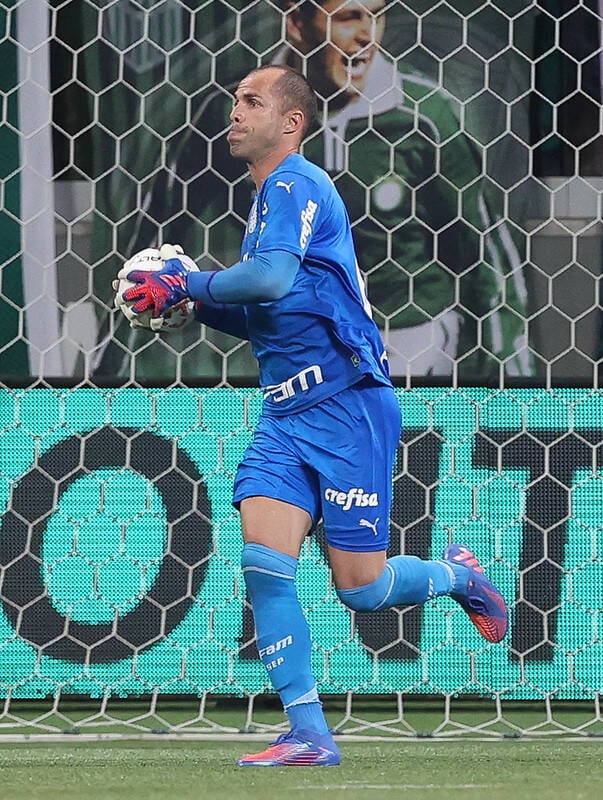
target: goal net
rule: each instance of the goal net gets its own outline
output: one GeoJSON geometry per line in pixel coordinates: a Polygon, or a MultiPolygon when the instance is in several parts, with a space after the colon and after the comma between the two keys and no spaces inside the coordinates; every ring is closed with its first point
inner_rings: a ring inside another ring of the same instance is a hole
{"type": "Polygon", "coordinates": [[[306,72],[318,90],[322,117],[303,147],[307,156],[326,168],[346,200],[375,318],[383,332],[405,421],[396,464],[390,552],[438,558],[449,541],[468,541],[512,608],[510,634],[500,645],[486,644],[451,599],[369,615],[350,612],[336,600],[320,527],[303,547],[298,588],[314,636],[313,666],[334,727],[350,735],[433,736],[601,735],[603,566],[602,505],[603,396],[599,390],[601,233],[601,14],[597,1],[487,2],[483,0],[323,2],[153,0],[5,0],[1,2],[3,87],[0,309],[0,665],[0,735],[41,735],[59,732],[204,735],[272,732],[284,724],[257,653],[240,567],[240,521],[231,504],[233,478],[262,406],[256,368],[247,343],[193,324],[163,336],[132,330],[112,308],[111,281],[127,255],[163,241],[178,242],[204,268],[235,263],[253,192],[247,174],[229,156],[225,142],[233,86],[249,69],[268,62],[290,63],[306,72]]]}

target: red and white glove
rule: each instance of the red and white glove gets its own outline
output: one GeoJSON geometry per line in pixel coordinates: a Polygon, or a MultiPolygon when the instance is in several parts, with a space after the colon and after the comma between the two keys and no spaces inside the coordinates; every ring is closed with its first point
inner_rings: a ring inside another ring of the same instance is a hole
{"type": "MultiPolygon", "coordinates": [[[[116,293],[114,303],[124,314],[130,322],[131,327],[159,331],[166,327],[166,322],[170,309],[184,309],[190,299],[186,289],[186,278],[188,271],[198,271],[196,264],[184,252],[179,245],[163,244],[160,249],[148,248],[138,252],[127,261],[119,272],[112,285],[116,293]]],[[[179,318],[173,327],[178,327],[179,318]]]]}

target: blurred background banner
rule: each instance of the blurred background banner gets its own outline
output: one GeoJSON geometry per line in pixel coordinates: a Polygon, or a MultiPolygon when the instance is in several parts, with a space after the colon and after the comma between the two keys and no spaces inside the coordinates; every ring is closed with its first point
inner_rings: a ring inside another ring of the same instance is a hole
{"type": "Polygon", "coordinates": [[[479,381],[506,385],[515,380],[598,382],[600,314],[602,146],[601,141],[601,18],[598,0],[515,0],[509,4],[464,0],[435,4],[420,0],[367,0],[350,4],[371,13],[347,21],[337,0],[313,3],[176,0],[135,2],[30,0],[1,4],[7,36],[2,47],[6,104],[2,222],[6,234],[0,300],[6,313],[0,374],[93,380],[256,380],[256,365],[245,343],[194,325],[163,339],[132,330],[112,310],[111,279],[132,250],[165,240],[179,240],[204,269],[235,263],[252,192],[244,167],[231,159],[225,141],[232,88],[243,74],[261,63],[288,62],[307,72],[321,99],[321,123],[305,143],[305,153],[329,170],[350,209],[359,257],[377,321],[383,331],[394,376],[403,383],[434,379],[455,384],[479,381]]]}
{"type": "MultiPolygon", "coordinates": [[[[351,42],[338,3],[330,2],[297,9],[284,4],[241,4],[238,14],[220,4],[197,7],[194,40],[189,41],[190,19],[177,2],[156,46],[169,51],[170,82],[161,85],[165,65],[161,58],[140,57],[132,66],[135,87],[153,87],[143,103],[149,126],[136,125],[136,154],[131,147],[124,171],[136,175],[136,185],[116,173],[107,181],[112,213],[127,252],[163,239],[180,242],[199,261],[211,267],[234,263],[253,189],[243,166],[232,162],[224,137],[231,101],[228,91],[244,73],[260,63],[285,60],[307,73],[323,101],[323,126],[305,145],[305,154],[329,170],[350,209],[361,267],[365,273],[376,319],[384,331],[394,375],[492,379],[499,375],[531,376],[535,368],[527,346],[527,290],[524,276],[527,187],[518,186],[513,199],[518,226],[505,221],[505,183],[509,163],[516,163],[517,183],[526,178],[526,143],[529,137],[529,100],[516,104],[511,130],[500,140],[508,125],[508,102],[484,88],[486,62],[501,96],[516,98],[529,86],[529,64],[518,53],[490,63],[509,46],[508,18],[499,13],[477,15],[470,24],[472,44],[483,56],[460,46],[468,20],[445,6],[436,13],[397,2],[367,4],[375,18],[373,31],[357,30],[351,42]],[[329,54],[327,35],[332,38],[336,54],[370,47],[355,93],[343,98],[333,91],[333,62],[347,57],[329,54]],[[192,58],[201,69],[178,74],[192,58]],[[245,23],[237,40],[234,25],[238,16],[245,23]],[[498,140],[487,161],[484,145],[498,140]],[[291,34],[298,22],[302,44],[291,34]],[[331,15],[330,34],[326,33],[325,15],[331,15]]],[[[255,364],[247,349],[221,335],[188,330],[165,345],[146,346],[150,337],[125,330],[121,343],[110,343],[97,361],[97,374],[129,373],[133,365],[128,351],[139,349],[134,366],[139,379],[205,376],[224,372],[234,378],[255,376],[255,364]],[[172,351],[188,353],[177,365],[172,351]]],[[[114,30],[142,30],[142,15],[124,4],[109,13],[129,19],[114,30]]],[[[531,46],[531,20],[526,20],[525,47],[531,46]]]]}
{"type": "MultiPolygon", "coordinates": [[[[242,542],[238,516],[232,506],[232,477],[262,407],[258,389],[125,389],[0,389],[0,565],[3,577],[0,593],[0,696],[14,699],[66,695],[100,697],[219,694],[247,697],[270,691],[267,674],[257,655],[251,611],[245,599],[240,567],[242,542]]],[[[589,389],[540,389],[426,388],[397,392],[406,421],[395,470],[390,552],[438,559],[451,535],[470,543],[512,608],[509,634],[503,643],[486,646],[468,618],[448,596],[421,607],[396,608],[374,614],[353,614],[336,600],[320,528],[303,545],[300,561],[300,598],[316,637],[313,665],[321,693],[495,696],[502,700],[597,700],[603,683],[603,665],[597,627],[603,601],[603,534],[599,517],[603,494],[603,396],[589,389]]]]}
{"type": "MultiPolygon", "coordinates": [[[[19,375],[29,371],[26,342],[24,338],[18,338],[20,310],[23,306],[23,292],[20,253],[21,249],[20,218],[20,192],[19,181],[14,176],[19,167],[18,113],[14,96],[18,85],[17,70],[18,51],[16,43],[5,40],[0,47],[0,65],[3,78],[3,93],[13,93],[13,101],[7,105],[7,116],[5,124],[0,127],[2,166],[1,176],[4,189],[4,200],[0,217],[0,235],[3,243],[2,292],[0,299],[0,309],[4,322],[0,334],[2,373],[19,375]]],[[[5,27],[9,26],[9,13],[15,2],[5,2],[1,11],[5,27]]]]}

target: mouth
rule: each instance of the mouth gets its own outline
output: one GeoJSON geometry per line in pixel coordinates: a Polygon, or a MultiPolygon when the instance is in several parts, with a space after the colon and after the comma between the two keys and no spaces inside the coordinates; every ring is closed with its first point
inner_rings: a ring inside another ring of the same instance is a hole
{"type": "Polygon", "coordinates": [[[244,131],[240,129],[231,128],[227,135],[227,140],[230,142],[238,141],[244,137],[244,131]]]}
{"type": "Polygon", "coordinates": [[[358,80],[364,77],[374,57],[374,49],[372,48],[359,53],[344,57],[344,64],[349,77],[352,80],[358,80]]]}

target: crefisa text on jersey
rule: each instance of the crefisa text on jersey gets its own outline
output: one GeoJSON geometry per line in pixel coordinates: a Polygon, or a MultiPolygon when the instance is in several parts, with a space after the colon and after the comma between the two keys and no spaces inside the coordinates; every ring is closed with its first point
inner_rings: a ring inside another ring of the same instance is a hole
{"type": "Polygon", "coordinates": [[[300,215],[302,225],[300,237],[300,245],[303,249],[307,246],[308,240],[312,233],[312,225],[316,211],[319,205],[310,199],[308,199],[307,205],[300,215]]]}

